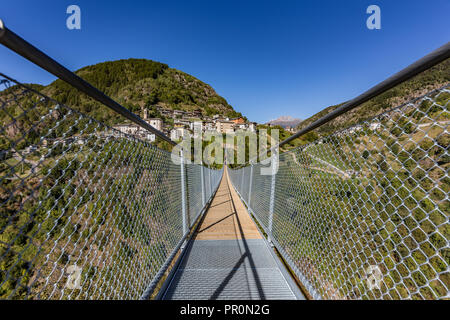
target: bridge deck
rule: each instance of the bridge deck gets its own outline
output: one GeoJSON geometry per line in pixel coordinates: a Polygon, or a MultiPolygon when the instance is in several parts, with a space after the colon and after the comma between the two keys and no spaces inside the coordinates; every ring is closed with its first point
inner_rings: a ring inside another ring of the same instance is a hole
{"type": "Polygon", "coordinates": [[[281,263],[261,235],[240,199],[229,181],[227,170],[225,170],[224,176],[209,209],[199,227],[197,232],[189,243],[182,259],[164,294],[163,299],[288,299],[300,299],[304,298],[281,263]]]}

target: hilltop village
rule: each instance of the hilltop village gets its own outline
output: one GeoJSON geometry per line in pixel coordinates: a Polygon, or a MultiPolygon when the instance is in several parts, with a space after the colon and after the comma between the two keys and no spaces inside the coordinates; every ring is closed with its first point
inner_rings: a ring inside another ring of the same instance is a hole
{"type": "MultiPolygon", "coordinates": [[[[244,117],[231,118],[225,117],[221,115],[205,116],[199,111],[189,111],[165,109],[162,108],[157,110],[162,117],[149,117],[149,111],[145,108],[142,115],[143,120],[175,141],[179,140],[184,136],[189,136],[193,137],[200,132],[202,133],[215,132],[224,134],[229,133],[233,133],[238,130],[256,132],[257,123],[253,122],[248,122],[244,117]]],[[[124,133],[137,136],[148,140],[152,142],[156,139],[155,135],[150,133],[144,129],[135,124],[122,123],[114,126],[114,129],[124,133]]]]}

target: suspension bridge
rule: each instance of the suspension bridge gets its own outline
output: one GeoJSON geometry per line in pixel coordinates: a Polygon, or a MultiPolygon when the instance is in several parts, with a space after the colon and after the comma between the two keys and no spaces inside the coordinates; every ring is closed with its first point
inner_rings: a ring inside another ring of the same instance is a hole
{"type": "MultiPolygon", "coordinates": [[[[261,171],[268,166],[254,158],[242,166],[225,165],[220,169],[192,163],[181,154],[173,162],[173,155],[135,136],[120,132],[70,106],[63,104],[0,72],[0,112],[2,121],[0,133],[0,298],[5,299],[412,299],[448,299],[450,283],[449,260],[449,135],[448,130],[450,89],[446,84],[358,124],[358,130],[343,130],[278,155],[279,148],[442,62],[450,57],[450,47],[448,43],[333,111],[270,149],[274,175],[265,175],[261,171]]],[[[0,20],[0,43],[171,145],[176,144],[168,137],[4,26],[0,20]]]]}

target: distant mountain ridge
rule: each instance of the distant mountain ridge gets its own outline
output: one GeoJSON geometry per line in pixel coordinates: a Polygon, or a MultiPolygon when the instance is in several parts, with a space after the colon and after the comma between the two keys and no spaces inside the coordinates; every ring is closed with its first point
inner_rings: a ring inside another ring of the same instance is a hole
{"type": "Polygon", "coordinates": [[[284,128],[289,127],[295,127],[299,125],[302,121],[301,119],[292,117],[293,116],[280,116],[279,118],[268,121],[267,123],[273,125],[278,125],[284,128]]]}

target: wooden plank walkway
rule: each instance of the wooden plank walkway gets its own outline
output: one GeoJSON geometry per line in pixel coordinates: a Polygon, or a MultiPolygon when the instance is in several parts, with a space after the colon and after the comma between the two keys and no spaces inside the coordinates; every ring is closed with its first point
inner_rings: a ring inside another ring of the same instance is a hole
{"type": "Polygon", "coordinates": [[[244,205],[229,181],[228,172],[226,169],[224,175],[217,192],[195,236],[195,240],[215,240],[250,239],[261,239],[261,236],[256,225],[250,217],[244,205]]]}

